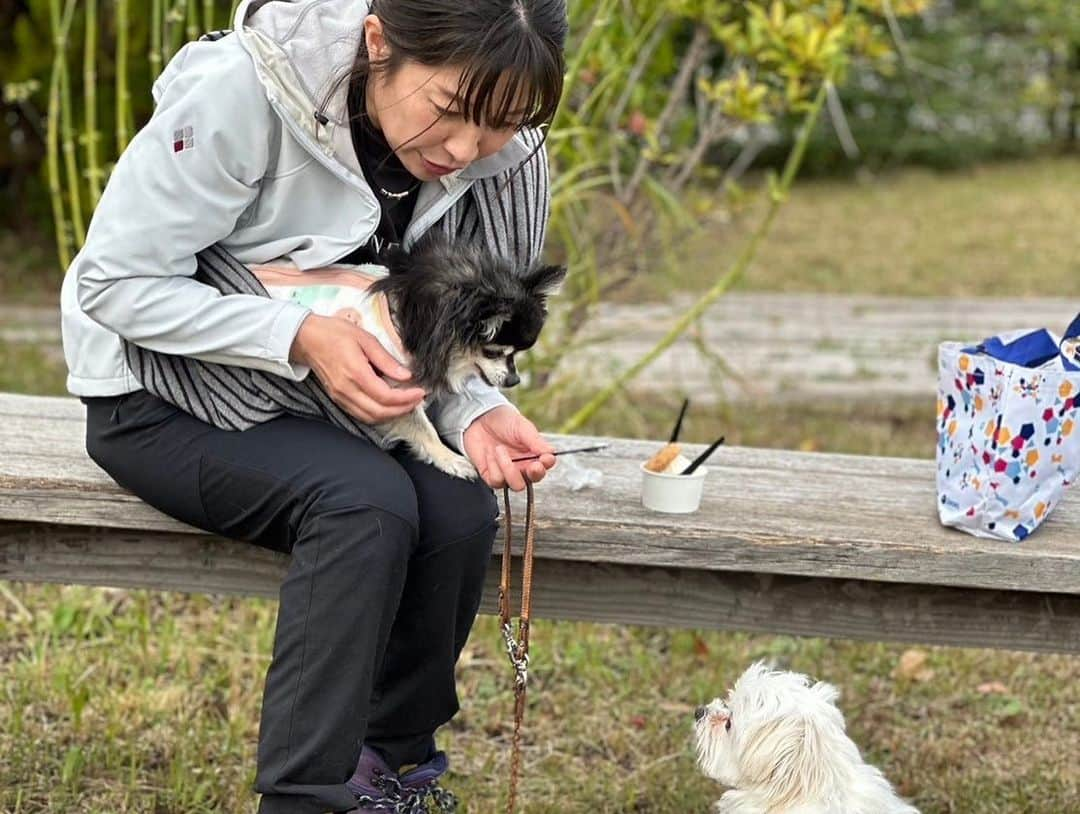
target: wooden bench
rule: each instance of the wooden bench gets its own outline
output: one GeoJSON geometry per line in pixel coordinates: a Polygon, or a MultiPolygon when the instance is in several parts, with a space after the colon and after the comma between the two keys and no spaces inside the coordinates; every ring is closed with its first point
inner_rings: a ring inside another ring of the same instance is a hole
{"type": "MultiPolygon", "coordinates": [[[[982,540],[940,527],[935,516],[932,461],[722,447],[713,459],[702,510],[689,516],[656,515],[640,507],[638,464],[657,448],[653,443],[611,439],[611,448],[581,461],[603,471],[604,486],[573,492],[556,482],[537,487],[538,527],[534,615],[541,617],[1080,653],[1080,495],[1070,496],[1038,533],[1022,544],[982,540]]],[[[118,487],[87,458],[83,448],[83,407],[74,399],[0,395],[0,579],[162,589],[192,592],[275,596],[285,558],[254,546],[223,540],[167,518],[118,487]]],[[[594,439],[560,438],[558,444],[577,444],[594,439]]],[[[484,608],[493,610],[494,591],[489,589],[484,608]]],[[[515,523],[523,518],[519,499],[515,523]]]]}

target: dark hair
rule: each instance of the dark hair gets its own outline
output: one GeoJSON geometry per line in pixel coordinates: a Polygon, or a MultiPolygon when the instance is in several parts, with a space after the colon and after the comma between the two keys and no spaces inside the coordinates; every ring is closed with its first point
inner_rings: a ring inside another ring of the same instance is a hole
{"type": "Polygon", "coordinates": [[[463,72],[458,92],[464,116],[473,122],[501,128],[509,124],[536,127],[551,123],[561,97],[565,67],[563,52],[567,35],[566,0],[371,0],[369,12],[380,19],[390,56],[377,62],[369,59],[363,37],[349,78],[351,86],[375,71],[393,74],[406,59],[431,67],[462,66],[463,72]],[[524,120],[511,121],[509,114],[521,101],[527,113],[524,120]]]}

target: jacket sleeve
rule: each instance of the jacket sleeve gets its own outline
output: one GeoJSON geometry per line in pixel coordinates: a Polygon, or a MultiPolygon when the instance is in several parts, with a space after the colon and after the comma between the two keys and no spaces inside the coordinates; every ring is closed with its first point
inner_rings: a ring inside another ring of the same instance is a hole
{"type": "MultiPolygon", "coordinates": [[[[526,265],[536,262],[541,256],[550,209],[549,170],[547,154],[542,143],[542,134],[534,130],[525,130],[519,136],[532,154],[523,167],[512,172],[508,184],[501,177],[490,186],[502,200],[496,208],[490,200],[477,203],[484,216],[480,219],[495,233],[489,236],[487,246],[513,257],[516,263],[526,265]]],[[[516,408],[498,389],[486,384],[478,377],[472,377],[461,393],[445,396],[428,409],[429,415],[444,441],[459,451],[463,451],[463,433],[473,421],[499,406],[506,405],[516,408]]]]}
{"type": "Polygon", "coordinates": [[[443,441],[459,452],[464,452],[463,433],[473,421],[497,407],[505,405],[518,409],[499,390],[486,384],[478,377],[473,377],[467,380],[465,388],[462,392],[444,396],[433,403],[427,410],[428,415],[443,441]]]}
{"type": "Polygon", "coordinates": [[[258,369],[299,381],[309,373],[305,366],[289,364],[288,356],[295,335],[309,310],[294,303],[246,295],[225,295],[195,280],[196,253],[230,235],[244,211],[255,202],[268,162],[272,128],[281,126],[265,97],[248,54],[232,36],[221,41],[190,43],[176,55],[154,87],[157,110],[118,160],[94,215],[84,246],[73,262],[79,306],[89,317],[120,336],[150,350],[258,369]]]}

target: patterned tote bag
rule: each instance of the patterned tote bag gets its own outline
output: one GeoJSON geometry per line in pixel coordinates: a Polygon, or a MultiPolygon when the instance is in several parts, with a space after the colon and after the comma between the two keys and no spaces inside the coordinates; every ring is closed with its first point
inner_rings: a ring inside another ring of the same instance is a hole
{"type": "Polygon", "coordinates": [[[974,347],[948,341],[939,346],[937,477],[938,507],[941,522],[977,536],[1021,542],[1048,516],[1080,469],[1080,319],[1078,315],[1061,340],[1047,330],[1013,333],[990,337],[974,347]]]}

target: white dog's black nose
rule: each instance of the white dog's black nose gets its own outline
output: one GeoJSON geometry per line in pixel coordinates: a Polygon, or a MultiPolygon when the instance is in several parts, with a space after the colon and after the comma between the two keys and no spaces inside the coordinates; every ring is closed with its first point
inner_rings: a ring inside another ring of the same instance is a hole
{"type": "Polygon", "coordinates": [[[707,708],[704,706],[698,706],[695,710],[694,715],[695,721],[699,721],[704,718],[707,713],[707,708]]]}

